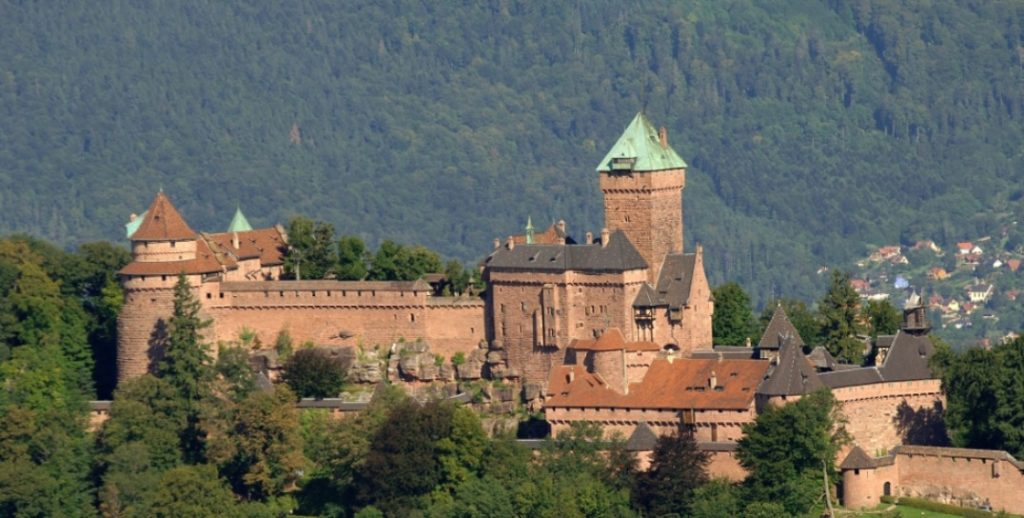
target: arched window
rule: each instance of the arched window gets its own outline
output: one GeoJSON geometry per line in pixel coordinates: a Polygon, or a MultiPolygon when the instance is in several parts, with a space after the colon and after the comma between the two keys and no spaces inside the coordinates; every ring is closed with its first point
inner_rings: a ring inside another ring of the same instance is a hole
{"type": "Polygon", "coordinates": [[[887,482],[884,483],[883,488],[883,495],[886,496],[891,496],[891,483],[887,481],[887,482]]]}

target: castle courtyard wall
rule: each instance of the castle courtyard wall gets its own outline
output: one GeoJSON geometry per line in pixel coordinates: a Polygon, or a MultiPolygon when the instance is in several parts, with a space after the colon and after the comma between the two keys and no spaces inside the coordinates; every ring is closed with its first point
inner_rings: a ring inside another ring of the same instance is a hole
{"type": "Polygon", "coordinates": [[[932,412],[944,406],[945,400],[941,390],[941,379],[919,380],[881,383],[833,389],[833,394],[840,404],[841,410],[846,419],[845,427],[851,436],[853,444],[858,445],[870,455],[883,455],[889,450],[912,439],[912,419],[915,414],[932,412]]]}
{"type": "MultiPolygon", "coordinates": [[[[219,283],[213,283],[199,294],[206,313],[213,322],[207,338],[213,342],[236,340],[243,330],[253,332],[266,347],[273,344],[279,332],[287,330],[295,344],[311,342],[317,345],[340,346],[387,347],[397,340],[414,341],[422,339],[430,345],[430,351],[450,359],[457,351],[469,355],[485,337],[484,304],[480,301],[457,302],[450,299],[434,300],[424,291],[392,291],[369,289],[347,289],[344,282],[313,289],[258,289],[269,284],[257,282],[243,290],[219,290],[219,283]]],[[[289,287],[285,283],[275,283],[273,287],[289,287]]]]}

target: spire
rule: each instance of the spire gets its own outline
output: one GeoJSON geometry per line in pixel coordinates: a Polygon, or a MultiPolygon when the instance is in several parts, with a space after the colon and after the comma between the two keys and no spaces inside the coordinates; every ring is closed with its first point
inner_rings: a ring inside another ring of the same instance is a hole
{"type": "Polygon", "coordinates": [[[227,232],[245,232],[253,230],[250,224],[238,206],[236,206],[236,211],[227,228],[227,232]]]}
{"type": "Polygon", "coordinates": [[[659,131],[650,122],[642,112],[639,112],[627,127],[608,153],[597,167],[598,172],[607,172],[652,171],[687,168],[686,162],[669,146],[667,131],[663,128],[659,131]]]}
{"type": "Polygon", "coordinates": [[[132,234],[131,239],[135,241],[174,241],[195,239],[196,234],[188,225],[166,195],[161,190],[157,194],[137,229],[132,234]]]}
{"type": "Polygon", "coordinates": [[[534,227],[532,223],[532,220],[530,216],[528,216],[527,224],[525,228],[526,234],[526,244],[534,244],[534,227]]]}

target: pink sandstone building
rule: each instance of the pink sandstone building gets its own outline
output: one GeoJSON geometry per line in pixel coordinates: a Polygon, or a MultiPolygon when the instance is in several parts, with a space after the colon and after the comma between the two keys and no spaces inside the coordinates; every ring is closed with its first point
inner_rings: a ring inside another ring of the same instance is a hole
{"type": "Polygon", "coordinates": [[[489,352],[486,375],[544,384],[555,366],[560,365],[571,340],[597,337],[610,328],[620,329],[627,341],[647,340],[685,352],[711,345],[712,296],[703,269],[702,250],[684,254],[682,193],[685,183],[685,162],[669,147],[665,130],[658,131],[639,113],[597,168],[605,203],[605,228],[579,245],[566,234],[564,223],[536,237],[529,228],[527,237],[496,247],[484,262],[484,277],[490,285],[486,299],[437,296],[426,282],[300,281],[281,280],[288,237],[282,227],[253,230],[239,211],[225,233],[195,233],[161,191],[146,212],[128,225],[133,261],[119,273],[127,297],[119,322],[118,367],[120,381],[149,371],[162,353],[166,325],[172,309],[173,287],[180,273],[186,276],[212,325],[206,338],[212,342],[235,340],[241,332],[254,333],[263,344],[271,344],[279,332],[287,331],[295,341],[328,346],[387,346],[400,339],[427,341],[433,353],[447,357],[484,348],[489,352]]]}

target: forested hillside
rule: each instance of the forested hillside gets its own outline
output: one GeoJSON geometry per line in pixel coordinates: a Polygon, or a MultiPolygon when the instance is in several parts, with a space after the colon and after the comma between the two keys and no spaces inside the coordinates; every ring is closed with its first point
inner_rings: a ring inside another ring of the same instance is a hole
{"type": "Polygon", "coordinates": [[[221,229],[239,203],[255,225],[283,222],[298,213],[333,223],[342,234],[359,234],[375,245],[384,239],[423,244],[464,260],[486,254],[493,238],[521,231],[528,215],[536,223],[565,218],[576,235],[600,227],[602,216],[594,166],[638,109],[669,128],[671,143],[691,165],[685,197],[687,240],[704,242],[711,281],[739,280],[759,303],[775,296],[815,298],[826,281],[813,273],[822,264],[844,265],[871,245],[927,238],[946,244],[992,227],[994,215],[1018,209],[1024,193],[1024,3],[1010,0],[826,0],[630,2],[285,2],[60,3],[0,1],[0,233],[24,231],[69,245],[99,238],[120,239],[129,212],[141,212],[161,185],[196,229],[221,229]]]}

